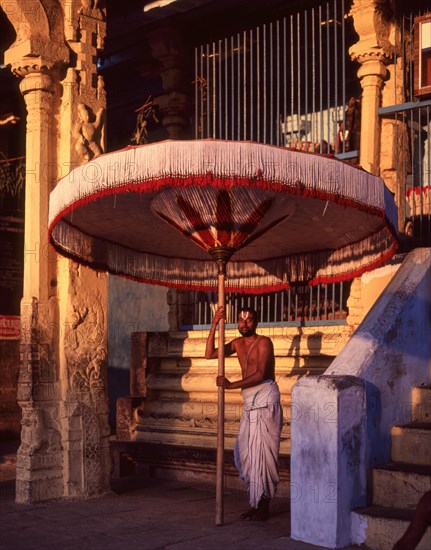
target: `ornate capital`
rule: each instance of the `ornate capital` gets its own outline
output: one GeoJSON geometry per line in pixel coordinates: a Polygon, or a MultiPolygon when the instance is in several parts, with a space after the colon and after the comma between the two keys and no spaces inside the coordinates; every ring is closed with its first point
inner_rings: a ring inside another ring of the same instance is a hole
{"type": "Polygon", "coordinates": [[[20,84],[21,93],[25,96],[32,92],[46,92],[54,95],[54,81],[49,72],[44,69],[37,66],[23,68],[18,75],[24,77],[20,84]]]}
{"type": "Polygon", "coordinates": [[[363,59],[362,64],[358,71],[358,77],[361,81],[362,87],[369,85],[379,86],[380,90],[383,86],[383,81],[387,78],[388,72],[386,66],[380,59],[371,57],[369,58],[363,59]]]}
{"type": "Polygon", "coordinates": [[[97,19],[106,20],[106,11],[105,0],[80,0],[81,6],[79,9],[79,13],[81,13],[87,16],[97,19]]]}
{"type": "Polygon", "coordinates": [[[13,73],[19,76],[25,75],[29,71],[47,71],[69,62],[70,52],[65,42],[64,35],[64,15],[61,3],[56,0],[33,0],[27,3],[20,0],[0,0],[1,7],[13,26],[16,33],[16,40],[5,53],[5,63],[11,65],[13,73]]]}
{"type": "Polygon", "coordinates": [[[350,13],[353,17],[355,29],[359,36],[359,41],[349,48],[349,52],[352,59],[357,61],[362,64],[371,61],[376,61],[386,64],[390,63],[393,57],[395,49],[395,30],[391,5],[389,0],[354,0],[350,13]]]}

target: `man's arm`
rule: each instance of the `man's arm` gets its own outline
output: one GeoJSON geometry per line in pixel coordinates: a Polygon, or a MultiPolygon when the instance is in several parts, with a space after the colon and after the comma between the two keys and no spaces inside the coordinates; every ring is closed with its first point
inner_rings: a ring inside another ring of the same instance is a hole
{"type": "Polygon", "coordinates": [[[223,376],[217,376],[217,385],[225,388],[226,389],[242,389],[255,386],[262,382],[268,378],[268,372],[272,370],[274,361],[274,351],[272,341],[268,338],[261,337],[261,340],[258,345],[258,360],[254,370],[241,380],[231,382],[223,376]]]}
{"type": "MultiPolygon", "coordinates": [[[[215,334],[217,326],[220,321],[225,315],[223,307],[219,307],[215,313],[207,340],[206,346],[205,357],[207,359],[212,359],[218,357],[218,350],[215,346],[215,334]]],[[[231,356],[234,352],[234,346],[232,346],[232,342],[225,345],[225,356],[231,356]]]]}

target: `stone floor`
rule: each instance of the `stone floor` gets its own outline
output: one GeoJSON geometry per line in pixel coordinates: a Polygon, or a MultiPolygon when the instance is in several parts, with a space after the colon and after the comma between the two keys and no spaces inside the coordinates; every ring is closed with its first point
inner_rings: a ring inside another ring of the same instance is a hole
{"type": "MultiPolygon", "coordinates": [[[[121,483],[110,493],[102,497],[86,500],[60,500],[28,505],[16,504],[14,500],[14,449],[10,446],[2,451],[0,447],[0,549],[27,550],[38,549],[87,550],[101,548],[105,550],[154,549],[189,550],[235,549],[304,550],[315,550],[322,548],[291,540],[290,533],[289,500],[282,498],[273,499],[271,519],[267,522],[259,523],[245,522],[239,519],[239,513],[247,508],[246,493],[238,491],[225,490],[225,524],[219,528],[214,525],[215,497],[213,486],[201,484],[151,479],[138,486],[133,483],[121,483]]],[[[360,548],[351,546],[351,550],[360,548]]]]}

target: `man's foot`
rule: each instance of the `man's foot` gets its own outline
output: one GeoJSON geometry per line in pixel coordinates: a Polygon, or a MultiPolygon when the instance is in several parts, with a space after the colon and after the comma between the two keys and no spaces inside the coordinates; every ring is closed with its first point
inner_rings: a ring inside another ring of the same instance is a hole
{"type": "Polygon", "coordinates": [[[255,514],[254,515],[251,519],[253,521],[267,521],[269,518],[269,503],[270,499],[269,499],[264,496],[262,496],[259,502],[258,507],[255,514]]]}
{"type": "Polygon", "coordinates": [[[263,496],[259,502],[258,508],[251,508],[246,512],[240,515],[240,518],[245,520],[252,521],[267,521],[269,518],[269,499],[263,496]]]}
{"type": "Polygon", "coordinates": [[[252,508],[251,508],[246,512],[242,513],[240,516],[241,519],[246,520],[252,520],[253,516],[256,514],[257,510],[258,509],[252,508]]]}

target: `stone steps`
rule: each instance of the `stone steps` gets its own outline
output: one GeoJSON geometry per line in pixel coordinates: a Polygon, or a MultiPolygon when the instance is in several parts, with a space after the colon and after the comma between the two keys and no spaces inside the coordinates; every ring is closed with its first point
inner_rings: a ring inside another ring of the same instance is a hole
{"type": "MultiPolygon", "coordinates": [[[[157,363],[157,373],[162,374],[187,374],[185,373],[213,374],[217,369],[217,359],[207,360],[202,356],[198,357],[168,357],[157,363]]],[[[277,355],[277,373],[289,372],[293,369],[305,369],[312,368],[326,369],[335,356],[331,355],[300,355],[294,354],[289,356],[277,355]]],[[[236,356],[225,358],[225,366],[226,370],[238,371],[238,362],[236,356]]]]}
{"type": "MultiPolygon", "coordinates": [[[[412,421],[402,426],[394,426],[391,431],[391,463],[387,465],[373,469],[371,473],[372,493],[372,506],[352,512],[357,531],[366,531],[365,544],[372,550],[392,550],[393,545],[400,539],[405,532],[412,518],[417,505],[423,494],[431,489],[431,386],[424,386],[412,389],[412,404],[411,413],[412,421]]],[[[431,527],[427,531],[416,550],[429,550],[431,546],[431,527]]]]}
{"type": "MultiPolygon", "coordinates": [[[[352,333],[352,328],[347,325],[326,325],[328,326],[302,327],[299,334],[297,327],[258,327],[258,333],[270,337],[273,341],[275,353],[279,358],[312,356],[321,357],[328,356],[335,357],[341,350],[352,333]]],[[[197,330],[188,332],[148,333],[148,356],[181,361],[191,358],[201,360],[203,364],[208,363],[204,358],[205,349],[208,330],[197,330]]],[[[225,340],[228,341],[238,337],[238,330],[230,328],[225,331],[225,340]]],[[[139,333],[135,333],[135,339],[138,340],[139,333]]]]}
{"type": "MultiPolygon", "coordinates": [[[[360,514],[354,512],[358,525],[357,529],[366,529],[366,547],[375,550],[392,550],[393,546],[404,534],[413,516],[414,511],[391,507],[372,506],[361,509],[360,514]]],[[[431,547],[431,528],[428,528],[424,536],[416,548],[416,550],[429,550],[431,547]]]]}
{"type": "MultiPolygon", "coordinates": [[[[182,468],[168,461],[150,470],[161,476],[164,468],[172,475],[183,476],[212,471],[216,463],[205,463],[212,460],[212,454],[204,455],[196,462],[196,449],[203,447],[214,450],[216,446],[217,428],[217,403],[218,395],[215,379],[217,371],[217,359],[207,361],[204,357],[208,329],[186,332],[152,333],[135,333],[132,339],[131,397],[117,399],[117,445],[130,443],[129,454],[132,458],[134,443],[137,451],[156,444],[161,448],[184,448],[190,453],[190,460],[182,463],[182,468]]],[[[291,404],[291,389],[301,376],[322,374],[343,346],[352,332],[352,327],[345,325],[312,327],[259,327],[258,333],[269,336],[273,341],[276,360],[276,378],[280,389],[284,420],[280,448],[281,455],[290,455],[290,429],[291,415],[301,414],[291,404]]],[[[227,451],[232,451],[238,430],[243,404],[241,393],[237,391],[225,391],[225,447],[227,451]]],[[[236,356],[225,358],[225,369],[227,377],[232,380],[240,378],[241,372],[236,356]]],[[[239,336],[236,329],[229,329],[225,332],[227,341],[239,336]]]]}
{"type": "MultiPolygon", "coordinates": [[[[217,370],[217,359],[209,360],[204,359],[207,329],[188,332],[150,333],[143,335],[136,332],[132,341],[132,362],[131,377],[136,383],[132,391],[134,402],[127,398],[120,403],[123,418],[128,417],[124,423],[126,430],[118,429],[119,423],[117,417],[117,434],[120,439],[135,439],[170,444],[180,440],[186,445],[188,440],[193,447],[201,439],[206,446],[214,440],[216,431],[218,391],[215,382],[217,370]]],[[[280,390],[285,423],[283,434],[285,440],[291,438],[289,429],[291,405],[290,399],[292,387],[302,375],[318,375],[324,372],[351,332],[351,327],[339,325],[322,327],[304,327],[299,332],[297,327],[259,327],[259,333],[270,336],[274,344],[276,360],[276,377],[280,390]]],[[[242,411],[242,400],[240,390],[225,392],[225,413],[227,440],[229,446],[236,435],[242,411]]],[[[236,357],[227,357],[225,361],[226,376],[233,381],[241,377],[241,371],[236,357]]],[[[226,340],[238,337],[237,329],[227,329],[226,340]]]]}
{"type": "MultiPolygon", "coordinates": [[[[160,422],[156,422],[152,424],[148,422],[138,428],[136,432],[134,440],[138,442],[142,442],[158,444],[179,445],[192,448],[203,446],[208,449],[215,449],[217,444],[217,432],[216,427],[212,426],[207,427],[190,425],[189,427],[174,424],[171,422],[164,424],[160,422]]],[[[225,430],[224,446],[226,450],[233,450],[237,434],[238,426],[232,426],[226,423],[225,430]]],[[[284,426],[281,434],[280,447],[280,454],[290,456],[290,426],[284,426]]]]}
{"type": "Polygon", "coordinates": [[[384,507],[396,507],[402,509],[415,509],[419,499],[425,492],[431,490],[431,466],[416,465],[401,463],[395,463],[379,468],[374,468],[372,472],[372,478],[373,500],[374,505],[384,507]]]}
{"type": "Polygon", "coordinates": [[[429,386],[425,386],[414,388],[412,394],[412,421],[417,422],[431,422],[431,385],[427,385],[429,386]]]}
{"type": "Polygon", "coordinates": [[[426,466],[431,464],[431,422],[412,422],[403,426],[394,426],[391,431],[391,439],[392,443],[391,458],[393,462],[400,462],[426,466]]]}

